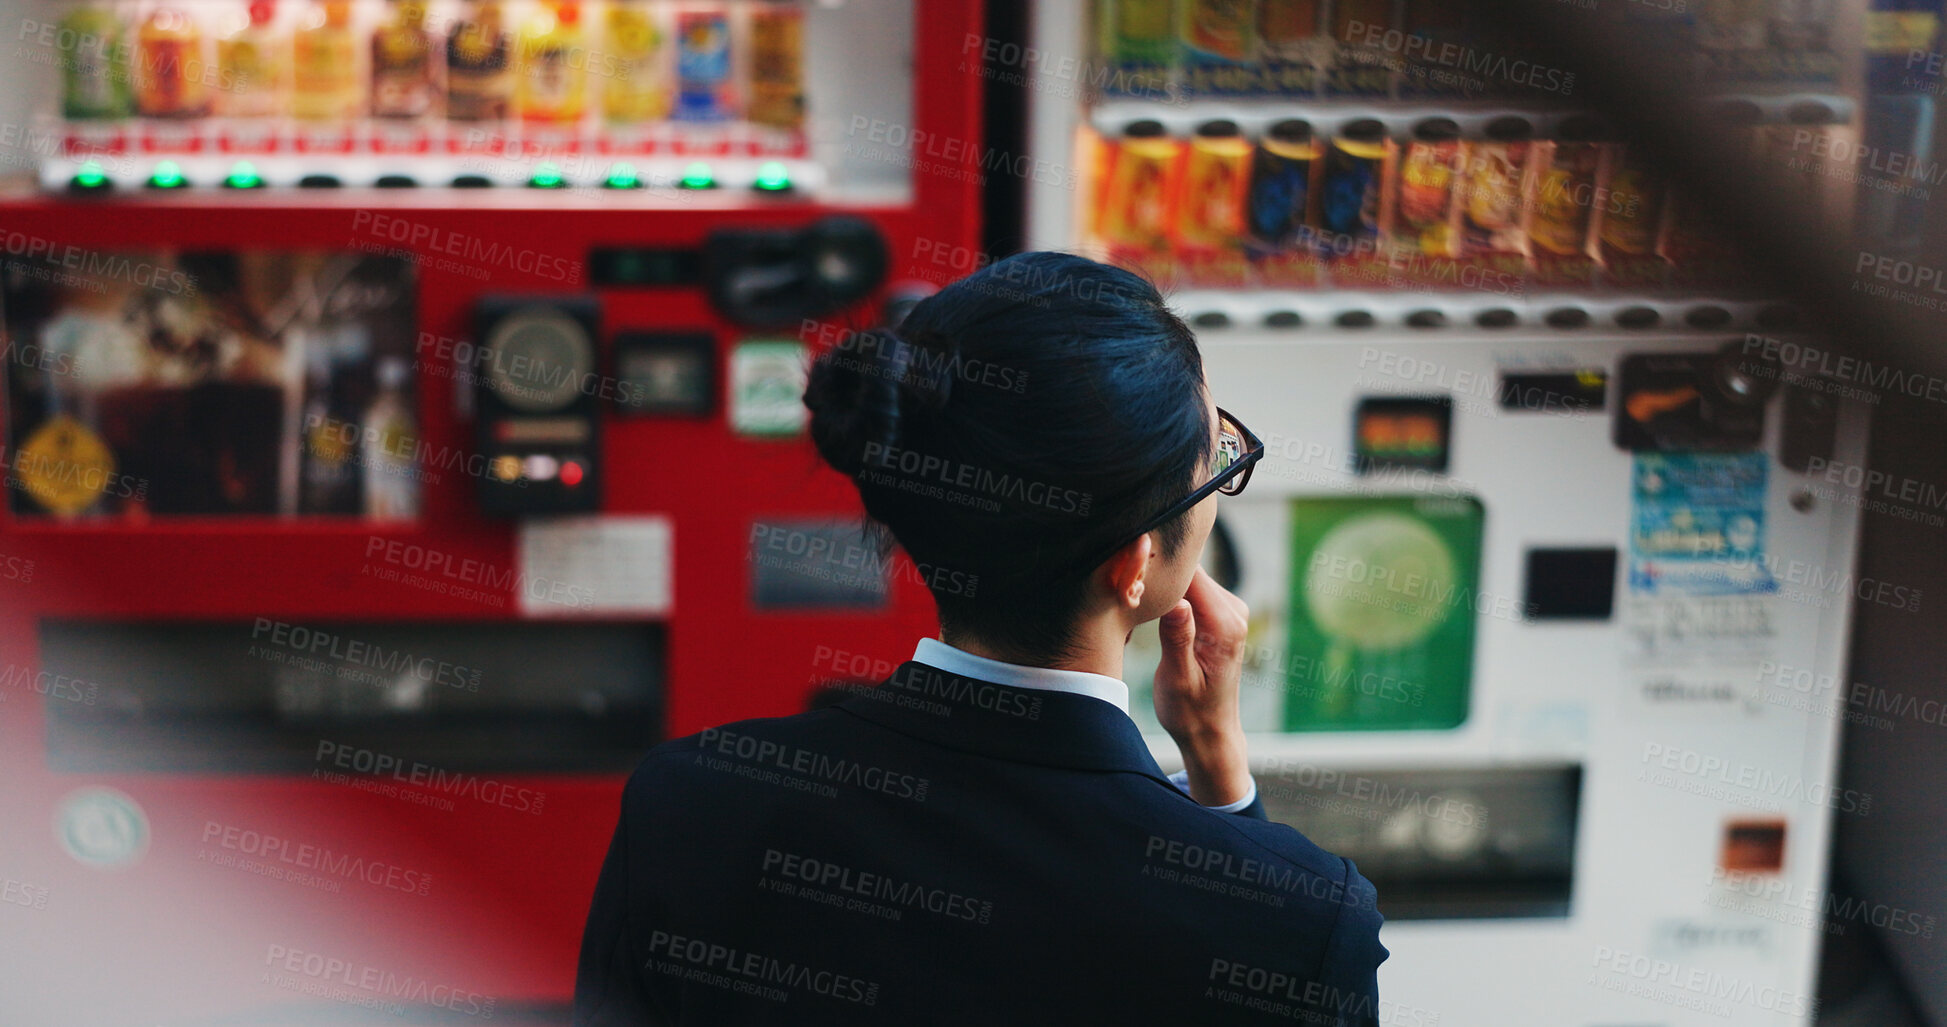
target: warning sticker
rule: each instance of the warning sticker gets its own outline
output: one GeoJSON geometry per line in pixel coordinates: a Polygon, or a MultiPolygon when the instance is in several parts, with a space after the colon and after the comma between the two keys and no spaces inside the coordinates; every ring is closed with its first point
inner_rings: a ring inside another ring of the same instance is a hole
{"type": "Polygon", "coordinates": [[[116,465],[112,453],[100,437],[69,415],[56,415],[33,432],[20,448],[13,463],[13,478],[20,488],[47,510],[65,516],[76,515],[95,503],[113,477],[116,465]]]}

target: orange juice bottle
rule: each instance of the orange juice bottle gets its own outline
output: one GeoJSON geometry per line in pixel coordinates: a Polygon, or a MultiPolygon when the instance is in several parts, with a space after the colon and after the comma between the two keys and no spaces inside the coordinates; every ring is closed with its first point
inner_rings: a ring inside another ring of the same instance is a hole
{"type": "Polygon", "coordinates": [[[577,0],[542,0],[532,19],[520,32],[517,49],[516,102],[523,120],[573,125],[583,117],[586,97],[586,53],[580,21],[581,9],[577,0]]]}
{"type": "Polygon", "coordinates": [[[192,15],[180,4],[158,4],[143,22],[137,34],[138,57],[137,108],[144,116],[166,118],[193,118],[208,114],[210,102],[207,73],[209,68],[201,29],[192,15]]]}
{"type": "Polygon", "coordinates": [[[349,0],[315,0],[294,37],[293,53],[293,90],[292,113],[299,119],[324,121],[357,118],[363,107],[356,41],[351,25],[351,5],[349,0]]]}

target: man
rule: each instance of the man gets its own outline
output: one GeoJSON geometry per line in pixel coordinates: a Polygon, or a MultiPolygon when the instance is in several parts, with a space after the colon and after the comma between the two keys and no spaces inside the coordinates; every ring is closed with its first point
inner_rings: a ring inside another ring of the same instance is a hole
{"type": "Polygon", "coordinates": [[[863,350],[820,358],[805,396],[821,455],[857,482],[868,512],[928,567],[977,567],[999,590],[977,598],[934,589],[943,628],[885,681],[811,713],[728,724],[658,746],[630,778],[587,921],[576,985],[575,1027],[660,1024],[1376,1023],[1380,917],[1373,886],[1349,863],[1266,817],[1249,772],[1237,703],[1249,611],[1197,562],[1216,518],[1216,493],[1240,493],[1263,445],[1209,397],[1189,332],[1134,275],[1063,254],[1027,254],[997,263],[914,307],[899,335],[1021,373],[1044,391],[1025,400],[953,385],[950,395],[916,393],[900,345],[877,348],[888,366],[860,368],[863,350]],[[942,502],[860,462],[892,446],[1086,492],[1088,514],[942,502]],[[1157,619],[1164,656],[1154,678],[1155,713],[1182,753],[1185,770],[1166,777],[1129,714],[1121,656],[1135,626],[1157,619]],[[997,284],[1044,283],[1036,295],[997,284]]]}

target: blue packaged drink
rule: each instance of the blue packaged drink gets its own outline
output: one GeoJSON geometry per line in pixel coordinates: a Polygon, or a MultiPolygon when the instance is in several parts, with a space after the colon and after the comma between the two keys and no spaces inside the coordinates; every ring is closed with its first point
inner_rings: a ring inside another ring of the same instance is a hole
{"type": "Polygon", "coordinates": [[[713,5],[707,8],[679,12],[677,16],[677,66],[678,88],[673,119],[685,121],[723,121],[735,116],[734,106],[731,32],[727,12],[722,7],[713,5]]]}

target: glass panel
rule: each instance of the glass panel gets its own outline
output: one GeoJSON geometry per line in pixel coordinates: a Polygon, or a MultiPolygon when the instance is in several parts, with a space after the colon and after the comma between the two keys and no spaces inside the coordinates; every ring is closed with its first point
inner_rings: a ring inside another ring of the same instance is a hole
{"type": "Polygon", "coordinates": [[[332,252],[92,252],[70,247],[65,254],[10,257],[3,263],[9,409],[6,467],[10,507],[15,514],[73,519],[143,519],[153,515],[347,515],[383,520],[413,520],[420,510],[420,450],[412,369],[416,295],[412,263],[395,257],[332,252]]]}

